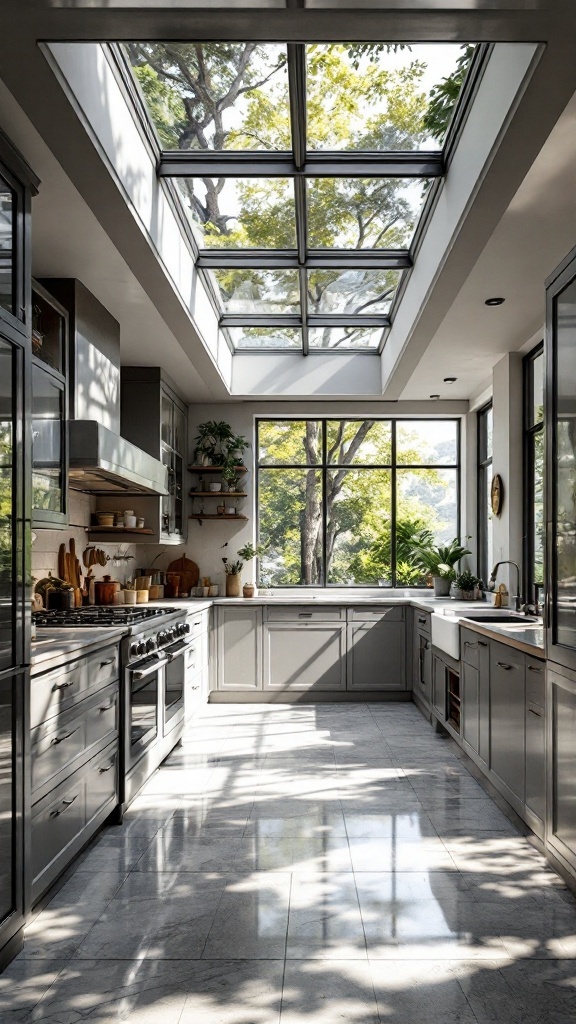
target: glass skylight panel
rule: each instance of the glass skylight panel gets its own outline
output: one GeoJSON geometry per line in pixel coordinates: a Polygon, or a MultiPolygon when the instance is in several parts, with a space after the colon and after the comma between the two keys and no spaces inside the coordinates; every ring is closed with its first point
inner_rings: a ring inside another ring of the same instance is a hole
{"type": "Polygon", "coordinates": [[[355,269],[336,270],[308,270],[308,313],[313,314],[332,314],[352,316],[373,315],[385,315],[389,312],[401,275],[401,271],[389,270],[355,269]]]}
{"type": "Polygon", "coordinates": [[[275,270],[217,269],[212,272],[217,284],[224,313],[240,315],[245,314],[269,314],[273,315],[298,314],[300,309],[298,270],[279,271],[275,270]]]}
{"type": "Polygon", "coordinates": [[[235,349],[275,349],[302,349],[302,334],[298,328],[265,328],[236,327],[228,328],[232,343],[235,349]]]}
{"type": "Polygon", "coordinates": [[[353,349],[357,350],[361,349],[377,350],[383,333],[383,327],[370,328],[354,327],[349,326],[336,328],[330,327],[318,327],[310,328],[308,333],[309,341],[309,348],[314,349],[340,350],[353,349]]]}
{"type": "Polygon", "coordinates": [[[286,46],[270,44],[214,42],[210,43],[176,42],[133,42],[124,45],[163,150],[217,151],[234,150],[286,151],[291,148],[286,46]]]}
{"type": "Polygon", "coordinates": [[[287,179],[253,178],[232,179],[228,178],[175,178],[177,187],[201,248],[229,249],[295,249],[296,243],[295,208],[293,183],[287,179]]]}
{"type": "Polygon", "coordinates": [[[445,95],[442,82],[455,74],[456,96],[463,81],[474,47],[457,43],[405,44],[312,44],[307,46],[307,145],[310,150],[402,151],[441,149],[455,99],[454,94],[445,95]]]}
{"type": "Polygon", "coordinates": [[[332,248],[355,249],[378,248],[397,249],[409,247],[425,198],[425,186],[421,179],[383,178],[374,179],[359,179],[316,178],[308,180],[308,243],[311,248],[332,248]]]}

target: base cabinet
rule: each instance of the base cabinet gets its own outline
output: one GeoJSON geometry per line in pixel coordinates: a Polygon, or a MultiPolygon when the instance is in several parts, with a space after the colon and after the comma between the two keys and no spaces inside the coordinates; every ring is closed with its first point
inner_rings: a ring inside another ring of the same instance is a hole
{"type": "Polygon", "coordinates": [[[237,607],[223,606],[216,608],[217,690],[227,691],[256,691],[262,689],[262,656],[261,652],[262,630],[262,607],[242,605],[237,607]]]}
{"type": "Polygon", "coordinates": [[[349,622],[347,629],[347,689],[361,691],[377,690],[406,690],[405,647],[405,621],[369,621],[349,622]]]}
{"type": "Polygon", "coordinates": [[[490,768],[520,802],[524,803],[525,787],[525,655],[508,646],[497,642],[490,642],[490,727],[491,747],[490,768]]]}
{"type": "Polygon", "coordinates": [[[547,697],[550,710],[548,731],[548,802],[547,843],[554,851],[559,853],[576,871],[576,677],[568,670],[562,670],[548,666],[547,697]]]}
{"type": "Polygon", "coordinates": [[[463,739],[481,759],[489,767],[490,754],[490,661],[488,640],[473,631],[461,629],[462,731],[463,739]]]}
{"type": "Polygon", "coordinates": [[[413,679],[413,692],[425,705],[430,706],[432,699],[432,648],[430,634],[424,632],[417,628],[414,634],[413,679]]]}
{"type": "Polygon", "coordinates": [[[344,623],[311,621],[307,622],[268,622],[264,625],[264,690],[342,691],[346,689],[346,627],[344,623]]]}

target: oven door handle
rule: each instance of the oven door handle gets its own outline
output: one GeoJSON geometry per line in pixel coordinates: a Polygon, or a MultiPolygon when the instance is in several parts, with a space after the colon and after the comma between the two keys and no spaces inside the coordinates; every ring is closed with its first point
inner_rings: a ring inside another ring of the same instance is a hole
{"type": "Polygon", "coordinates": [[[140,681],[157,672],[161,668],[165,666],[168,662],[168,657],[156,660],[153,665],[146,669],[134,669],[130,670],[132,678],[136,681],[140,681]]]}
{"type": "Polygon", "coordinates": [[[187,650],[192,646],[193,640],[189,639],[187,640],[182,640],[181,643],[177,650],[173,651],[167,650],[164,653],[166,654],[167,658],[170,663],[174,661],[179,657],[185,654],[187,650]]]}

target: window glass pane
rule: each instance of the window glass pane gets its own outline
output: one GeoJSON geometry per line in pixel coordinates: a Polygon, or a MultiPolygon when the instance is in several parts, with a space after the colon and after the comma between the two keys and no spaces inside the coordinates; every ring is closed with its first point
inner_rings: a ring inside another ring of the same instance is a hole
{"type": "Polygon", "coordinates": [[[478,413],[478,430],[479,452],[479,461],[484,462],[492,458],[493,417],[492,405],[478,413]]]}
{"type": "Polygon", "coordinates": [[[370,349],[377,350],[380,344],[384,328],[380,327],[374,328],[349,327],[332,328],[328,327],[310,328],[308,334],[310,348],[319,349],[341,350],[350,349],[370,349]]]}
{"type": "Polygon", "coordinates": [[[308,306],[310,314],[377,315],[384,315],[388,313],[402,272],[391,270],[386,271],[353,269],[343,270],[324,270],[308,271],[308,306]]]}
{"type": "Polygon", "coordinates": [[[259,421],[258,426],[258,460],[260,464],[277,465],[319,465],[322,461],[322,422],[313,420],[300,421],[296,420],[278,420],[274,421],[259,421]]]}
{"type": "Polygon", "coordinates": [[[63,499],[62,484],[61,437],[62,425],[62,405],[63,391],[44,371],[33,365],[32,370],[32,455],[33,461],[32,484],[32,504],[35,509],[61,512],[63,499]]]}
{"type": "Polygon", "coordinates": [[[491,405],[486,414],[486,454],[487,458],[492,458],[493,452],[493,409],[491,405]]]}
{"type": "Polygon", "coordinates": [[[328,464],[347,465],[391,465],[392,458],[391,429],[391,421],[365,420],[354,421],[339,420],[326,422],[327,440],[327,460],[328,464]]]}
{"type": "Polygon", "coordinates": [[[4,180],[0,176],[0,306],[14,314],[13,276],[14,270],[14,254],[13,235],[14,221],[13,192],[4,180]]]}
{"type": "Polygon", "coordinates": [[[544,357],[542,352],[532,362],[532,389],[530,407],[530,425],[532,426],[543,421],[544,415],[543,409],[544,399],[543,395],[544,385],[544,357]]]}
{"type": "Polygon", "coordinates": [[[397,470],[397,518],[398,524],[407,518],[411,520],[416,519],[432,532],[436,544],[449,544],[458,534],[457,479],[457,470],[429,468],[415,470],[401,469],[397,470]]]}
{"type": "Polygon", "coordinates": [[[317,178],[308,180],[308,235],[310,248],[335,248],[352,249],[381,248],[396,249],[409,247],[425,197],[424,182],[417,180],[392,178],[370,179],[328,179],[317,178]]]}
{"type": "Polygon", "coordinates": [[[269,270],[225,270],[221,269],[212,272],[217,283],[224,312],[232,314],[284,314],[299,313],[300,309],[298,270],[275,271],[269,270]]]}
{"type": "MultiPolygon", "coordinates": [[[[533,436],[534,495],[533,500],[533,541],[534,563],[532,568],[533,576],[532,583],[543,583],[543,570],[545,535],[544,508],[544,458],[545,438],[544,431],[541,430],[533,436]]],[[[532,595],[528,595],[530,600],[532,595]]]]}
{"type": "Polygon", "coordinates": [[[272,248],[292,249],[296,247],[295,209],[293,184],[286,179],[230,178],[211,179],[175,178],[175,182],[182,199],[182,203],[191,222],[200,247],[220,249],[272,248]]]}
{"type": "Polygon", "coordinates": [[[259,509],[259,542],[266,544],[266,551],[260,561],[260,579],[271,585],[318,585],[323,583],[322,562],[322,479],[320,470],[308,469],[272,469],[266,468],[259,471],[258,493],[259,509]]]}
{"type": "Polygon", "coordinates": [[[458,425],[456,421],[398,421],[397,426],[397,464],[414,465],[456,465],[458,461],[458,425]]]}
{"type": "Polygon", "coordinates": [[[235,349],[275,349],[294,348],[298,349],[302,347],[302,337],[300,329],[292,328],[239,328],[228,328],[232,343],[235,349]]]}
{"type": "Polygon", "coordinates": [[[327,506],[326,535],[327,583],[349,585],[377,585],[381,578],[383,585],[391,585],[391,472],[387,470],[335,470],[328,470],[326,502],[327,506]]]}
{"type": "Polygon", "coordinates": [[[14,460],[14,434],[13,351],[6,343],[0,341],[0,669],[4,669],[13,664],[14,636],[14,573],[13,569],[14,539],[13,530],[15,498],[13,488],[14,460]]]}
{"type": "Polygon", "coordinates": [[[252,42],[236,43],[219,42],[203,43],[156,42],[150,43],[126,43],[126,52],[142,92],[149,115],[156,128],[162,148],[172,150],[290,150],[290,130],[286,47],[279,45],[260,45],[252,42]]]}
{"type": "Polygon", "coordinates": [[[382,44],[310,44],[307,48],[308,145],[310,149],[373,151],[433,149],[440,148],[474,47],[438,43],[397,46],[382,44]]]}

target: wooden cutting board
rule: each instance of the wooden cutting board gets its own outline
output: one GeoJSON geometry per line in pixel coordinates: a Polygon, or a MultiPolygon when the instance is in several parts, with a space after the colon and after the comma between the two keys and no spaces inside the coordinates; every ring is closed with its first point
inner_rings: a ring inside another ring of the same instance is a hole
{"type": "Polygon", "coordinates": [[[174,573],[179,575],[181,579],[180,591],[182,595],[189,594],[192,588],[197,586],[199,578],[199,569],[196,563],[184,556],[170,563],[167,569],[167,573],[174,573]]]}

